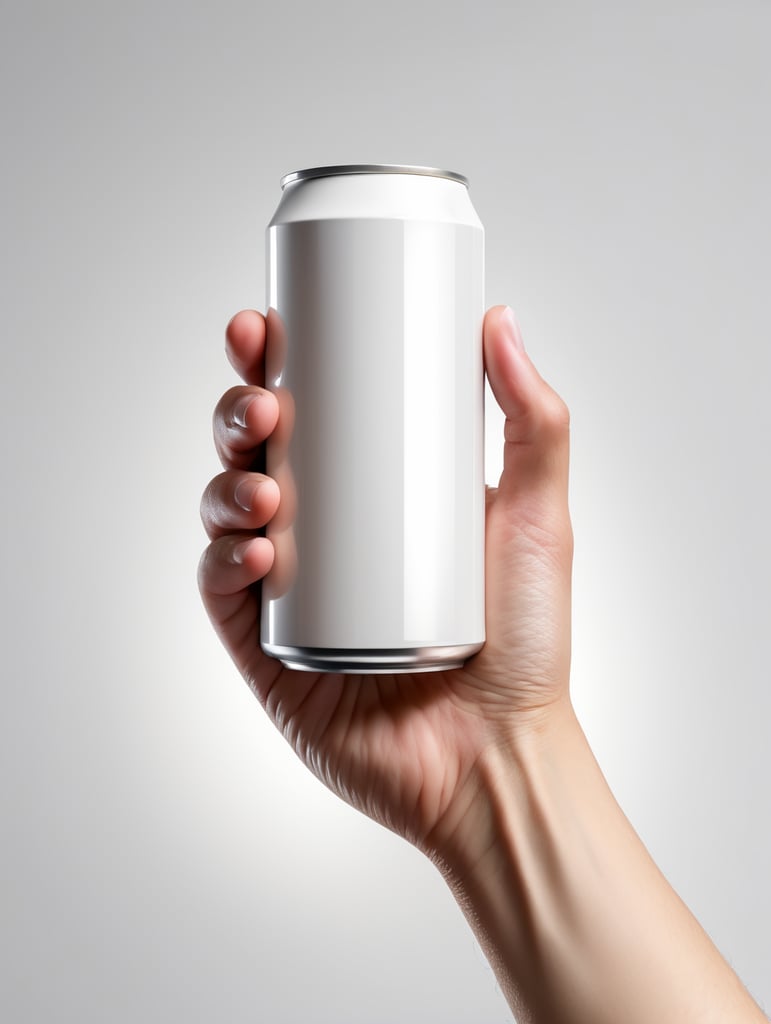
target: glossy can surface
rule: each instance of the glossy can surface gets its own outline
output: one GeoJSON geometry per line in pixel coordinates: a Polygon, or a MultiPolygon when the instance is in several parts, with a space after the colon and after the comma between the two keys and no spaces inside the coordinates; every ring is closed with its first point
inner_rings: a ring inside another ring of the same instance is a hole
{"type": "Polygon", "coordinates": [[[267,470],[281,488],[281,508],[267,530],[276,550],[275,564],[263,583],[261,639],[265,651],[293,668],[349,672],[421,671],[456,667],[484,643],[484,510],[482,325],[483,311],[483,231],[462,176],[433,169],[358,165],[297,172],[284,178],[282,199],[267,232],[269,309],[266,384],[280,400],[279,426],[267,445],[267,470]]]}

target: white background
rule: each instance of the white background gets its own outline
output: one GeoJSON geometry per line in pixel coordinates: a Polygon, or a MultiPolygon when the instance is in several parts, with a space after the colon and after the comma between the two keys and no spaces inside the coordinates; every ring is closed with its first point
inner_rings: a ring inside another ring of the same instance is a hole
{"type": "MultiPolygon", "coordinates": [[[[197,516],[200,491],[218,468],[210,439],[210,410],[234,377],[223,355],[223,328],[233,311],[264,303],[263,230],[277,202],[283,172],[338,161],[444,165],[470,176],[472,199],[487,229],[488,302],[514,305],[535,363],[571,406],[573,418],[572,509],[576,534],[574,699],[610,784],[658,862],[759,1001],[771,1006],[769,760],[771,338],[769,334],[771,7],[763,2],[633,4],[353,3],[74,3],[4,4],[0,18],[2,375],[2,713],[0,717],[0,1016],[9,1021],[443,1022],[513,1020],[463,919],[433,868],[406,844],[348,809],[305,772],[241,683],[205,619],[194,580],[204,536],[197,516]]],[[[501,422],[488,416],[488,480],[499,472],[501,422]]]]}

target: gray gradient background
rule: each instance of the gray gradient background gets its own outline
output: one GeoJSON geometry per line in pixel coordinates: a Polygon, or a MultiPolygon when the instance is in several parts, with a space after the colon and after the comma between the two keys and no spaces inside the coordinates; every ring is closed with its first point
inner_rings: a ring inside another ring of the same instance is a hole
{"type": "MultiPolygon", "coordinates": [[[[758,999],[769,1008],[769,721],[771,345],[768,304],[771,257],[771,5],[765,2],[632,4],[222,4],[142,3],[3,4],[0,22],[3,372],[2,615],[0,1018],[10,1021],[496,1022],[512,1019],[458,909],[432,867],[400,840],[351,811],[306,773],[241,683],[205,620],[193,577],[204,539],[196,511],[203,484],[218,469],[210,439],[210,409],[234,379],[223,355],[223,325],[237,308],[264,303],[263,233],[284,171],[328,162],[383,161],[437,164],[467,173],[487,233],[488,301],[515,305],[536,364],[568,401],[573,415],[572,509],[576,534],[574,697],[609,782],[660,865],[758,999]]],[[[500,418],[489,415],[488,479],[500,468],[500,418]]]]}

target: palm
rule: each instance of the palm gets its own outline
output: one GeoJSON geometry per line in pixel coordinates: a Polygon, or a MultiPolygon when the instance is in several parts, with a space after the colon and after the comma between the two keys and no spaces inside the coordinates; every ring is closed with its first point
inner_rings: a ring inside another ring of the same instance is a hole
{"type": "Polygon", "coordinates": [[[474,760],[473,732],[463,730],[470,717],[458,704],[458,672],[385,675],[315,674],[282,669],[265,690],[266,705],[297,753],[331,789],[380,822],[419,844],[442,815],[447,798],[454,792],[459,777],[474,760]]]}
{"type": "MultiPolygon", "coordinates": [[[[442,672],[367,675],[301,672],[285,668],[262,653],[257,642],[260,604],[253,591],[241,591],[241,607],[222,633],[232,656],[264,707],[295,751],[328,787],[364,812],[418,844],[435,828],[486,743],[511,724],[516,716],[554,698],[555,663],[564,653],[531,644],[536,632],[530,627],[518,635],[517,622],[540,622],[540,631],[560,632],[559,624],[547,621],[557,605],[562,574],[549,569],[550,545],[536,545],[518,529],[519,539],[508,540],[509,561],[488,565],[488,590],[505,589],[509,630],[502,638],[506,646],[506,672],[498,678],[494,666],[500,659],[495,639],[462,669],[442,672]],[[510,574],[521,582],[512,589],[510,574]]],[[[487,537],[508,527],[496,502],[496,491],[488,492],[487,537]]],[[[488,605],[502,607],[496,594],[488,594],[488,605]]]]}

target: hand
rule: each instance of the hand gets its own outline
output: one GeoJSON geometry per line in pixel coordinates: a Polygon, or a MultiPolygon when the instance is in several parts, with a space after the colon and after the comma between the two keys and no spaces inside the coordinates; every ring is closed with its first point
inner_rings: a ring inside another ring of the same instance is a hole
{"type": "Polygon", "coordinates": [[[209,615],[240,671],[300,757],[335,793],[409,839],[437,862],[485,952],[517,1019],[533,1024],[729,1020],[758,1023],[765,1017],[662,875],[616,803],[574,715],[568,695],[572,537],[567,506],[568,418],[564,404],[534,371],[511,313],[497,306],[484,319],[485,370],[505,417],[504,469],[497,489],[488,489],[486,525],[486,645],[462,669],[413,675],[326,675],[291,671],[262,653],[259,643],[259,599],[254,586],[269,570],[275,557],[271,542],[254,534],[276,514],[280,499],[276,483],[253,471],[265,440],[280,425],[277,399],[264,389],[264,347],[271,325],[255,312],[238,313],[227,329],[229,357],[247,384],[230,390],[219,403],[214,418],[215,442],[225,468],[203,494],[202,517],[211,540],[200,564],[200,587],[209,615]]]}
{"type": "Polygon", "coordinates": [[[276,514],[280,500],[277,483],[252,469],[260,460],[262,444],[277,427],[280,412],[275,396],[264,388],[264,357],[271,330],[259,313],[244,310],[233,318],[226,331],[229,358],[246,383],[225,393],[214,414],[214,440],[225,471],[210,482],[202,500],[202,520],[211,541],[200,562],[199,585],[209,617],[233,660],[279,729],[312,771],[339,796],[436,857],[475,788],[475,767],[484,752],[497,745],[509,747],[518,736],[535,729],[568,699],[572,535],[567,504],[569,421],[565,404],[540,377],[525,352],[517,322],[506,307],[490,309],[484,323],[484,363],[494,394],[506,417],[503,472],[498,487],[487,489],[486,532],[486,645],[460,669],[442,672],[369,676],[296,672],[263,654],[259,644],[259,594],[254,586],[270,569],[275,555],[269,539],[254,534],[276,514]]]}

